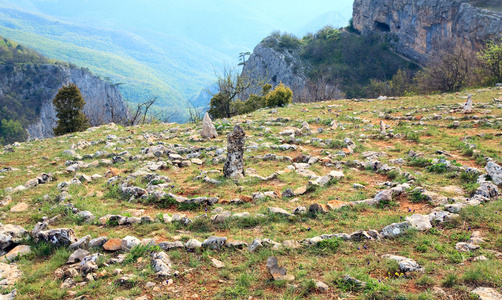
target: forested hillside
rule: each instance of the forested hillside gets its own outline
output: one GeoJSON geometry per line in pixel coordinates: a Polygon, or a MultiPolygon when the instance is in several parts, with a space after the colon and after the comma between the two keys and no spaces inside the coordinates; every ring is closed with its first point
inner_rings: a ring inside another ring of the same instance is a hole
{"type": "MultiPolygon", "coordinates": [[[[306,102],[346,97],[350,98],[367,97],[370,93],[370,87],[372,80],[385,81],[389,80],[402,69],[405,74],[413,74],[419,69],[418,65],[403,58],[392,51],[388,38],[377,35],[368,35],[364,36],[351,32],[350,28],[338,29],[327,26],[314,34],[310,33],[300,39],[291,34],[277,32],[266,38],[257,46],[244,67],[243,75],[253,78],[265,78],[267,82],[275,86],[282,82],[293,89],[295,101],[306,102]]],[[[260,91],[251,91],[256,94],[260,91]]]]}

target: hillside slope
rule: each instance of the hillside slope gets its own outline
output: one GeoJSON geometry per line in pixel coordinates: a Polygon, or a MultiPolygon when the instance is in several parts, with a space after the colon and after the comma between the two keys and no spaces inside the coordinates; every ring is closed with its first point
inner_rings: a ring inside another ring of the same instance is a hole
{"type": "Polygon", "coordinates": [[[16,300],[85,298],[90,299],[300,299],[478,299],[472,294],[491,293],[496,300],[502,298],[502,166],[501,132],[502,128],[502,87],[465,91],[473,95],[473,109],[468,115],[462,111],[467,94],[462,93],[407,97],[391,100],[342,100],[292,105],[274,110],[264,109],[242,116],[214,121],[219,137],[211,140],[200,137],[202,124],[152,124],[126,128],[111,124],[66,136],[18,144],[0,151],[0,209],[1,217],[0,269],[3,273],[1,295],[16,290],[16,300]],[[245,177],[239,180],[227,178],[222,173],[227,156],[243,158],[245,177]],[[237,124],[245,132],[242,153],[225,153],[237,147],[227,144],[227,137],[237,124]]]}
{"type": "MultiPolygon", "coordinates": [[[[66,63],[49,60],[37,53],[12,41],[1,38],[0,43],[0,120],[15,121],[28,130],[30,139],[40,139],[53,136],[52,129],[55,125],[57,118],[52,104],[52,100],[63,85],[73,83],[79,87],[86,102],[84,111],[90,120],[92,125],[98,125],[112,121],[118,122],[127,118],[128,114],[127,107],[118,89],[113,85],[93,75],[88,71],[66,63]]],[[[6,142],[21,141],[25,137],[20,135],[17,139],[6,142]]]]}

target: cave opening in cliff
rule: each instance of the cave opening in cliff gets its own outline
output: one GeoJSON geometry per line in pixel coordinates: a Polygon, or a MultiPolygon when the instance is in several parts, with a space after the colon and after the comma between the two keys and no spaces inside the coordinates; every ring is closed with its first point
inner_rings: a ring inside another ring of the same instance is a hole
{"type": "Polygon", "coordinates": [[[390,26],[388,24],[376,21],[375,20],[375,25],[374,25],[376,30],[378,30],[382,32],[390,32],[390,26]]]}

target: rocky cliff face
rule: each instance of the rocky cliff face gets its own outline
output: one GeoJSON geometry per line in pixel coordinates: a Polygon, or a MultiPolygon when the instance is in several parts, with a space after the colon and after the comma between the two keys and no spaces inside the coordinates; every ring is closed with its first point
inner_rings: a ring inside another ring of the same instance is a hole
{"type": "Polygon", "coordinates": [[[406,56],[421,63],[426,63],[431,56],[439,49],[444,48],[446,42],[453,45],[475,50],[479,49],[484,42],[502,37],[502,13],[475,7],[461,0],[354,0],[353,23],[354,28],[364,34],[371,32],[391,33],[396,37],[394,41],[397,51],[406,56]]]}
{"type": "Polygon", "coordinates": [[[78,86],[86,102],[84,111],[93,126],[105,123],[116,122],[125,119],[128,115],[126,104],[117,88],[82,69],[72,68],[62,65],[30,65],[14,66],[0,65],[0,96],[9,95],[14,98],[33,99],[35,110],[39,115],[38,121],[27,127],[31,139],[53,137],[52,128],[56,126],[56,113],[52,104],[52,100],[63,85],[73,83],[78,86]]]}
{"type": "MultiPolygon", "coordinates": [[[[307,79],[303,70],[302,62],[297,53],[293,51],[283,50],[278,47],[279,41],[275,36],[269,36],[256,46],[252,54],[247,61],[241,73],[254,79],[263,79],[274,87],[282,82],[293,90],[294,94],[304,89],[307,79]]],[[[261,90],[260,88],[250,91],[250,93],[259,94],[261,90]]],[[[248,98],[249,94],[240,96],[243,100],[248,98]]]]}

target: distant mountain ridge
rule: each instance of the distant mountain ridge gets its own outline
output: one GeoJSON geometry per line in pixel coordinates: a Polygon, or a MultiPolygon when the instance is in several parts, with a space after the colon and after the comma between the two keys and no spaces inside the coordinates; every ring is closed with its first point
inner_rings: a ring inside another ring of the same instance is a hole
{"type": "MultiPolygon", "coordinates": [[[[293,5],[288,1],[245,0],[241,1],[221,0],[210,1],[200,0],[177,1],[171,0],[152,0],[140,2],[133,0],[88,0],[84,1],[50,0],[0,0],[0,34],[31,47],[51,58],[67,61],[86,68],[114,83],[123,83],[120,88],[125,98],[132,103],[139,103],[155,96],[160,100],[156,109],[177,113],[171,120],[181,122],[187,119],[187,99],[193,99],[203,89],[211,85],[215,78],[214,73],[222,69],[223,65],[236,65],[239,53],[251,50],[257,42],[274,30],[290,30],[300,35],[316,26],[320,20],[346,25],[351,14],[352,2],[344,0],[314,0],[308,3],[297,3],[293,5]],[[334,11],[338,14],[325,14],[334,11]]],[[[200,106],[208,104],[201,101],[200,106]]]]}
{"type": "Polygon", "coordinates": [[[54,20],[48,17],[11,9],[0,9],[0,34],[36,49],[45,55],[70,62],[81,66],[85,66],[95,73],[105,77],[110,77],[111,81],[123,83],[121,89],[125,97],[133,103],[141,102],[155,96],[159,98],[161,105],[178,111],[177,118],[173,121],[183,121],[185,117],[184,111],[185,105],[185,99],[199,91],[210,81],[214,68],[218,67],[218,60],[225,61],[225,56],[189,41],[182,41],[173,37],[158,39],[156,44],[150,43],[154,38],[147,40],[137,35],[123,31],[101,30],[54,20]],[[168,54],[169,49],[181,48],[181,44],[186,46],[194,44],[181,54],[168,54]],[[207,60],[203,57],[198,57],[198,53],[205,53],[211,56],[214,60],[207,60]],[[163,40],[172,42],[169,44],[162,43],[163,40]]]}

